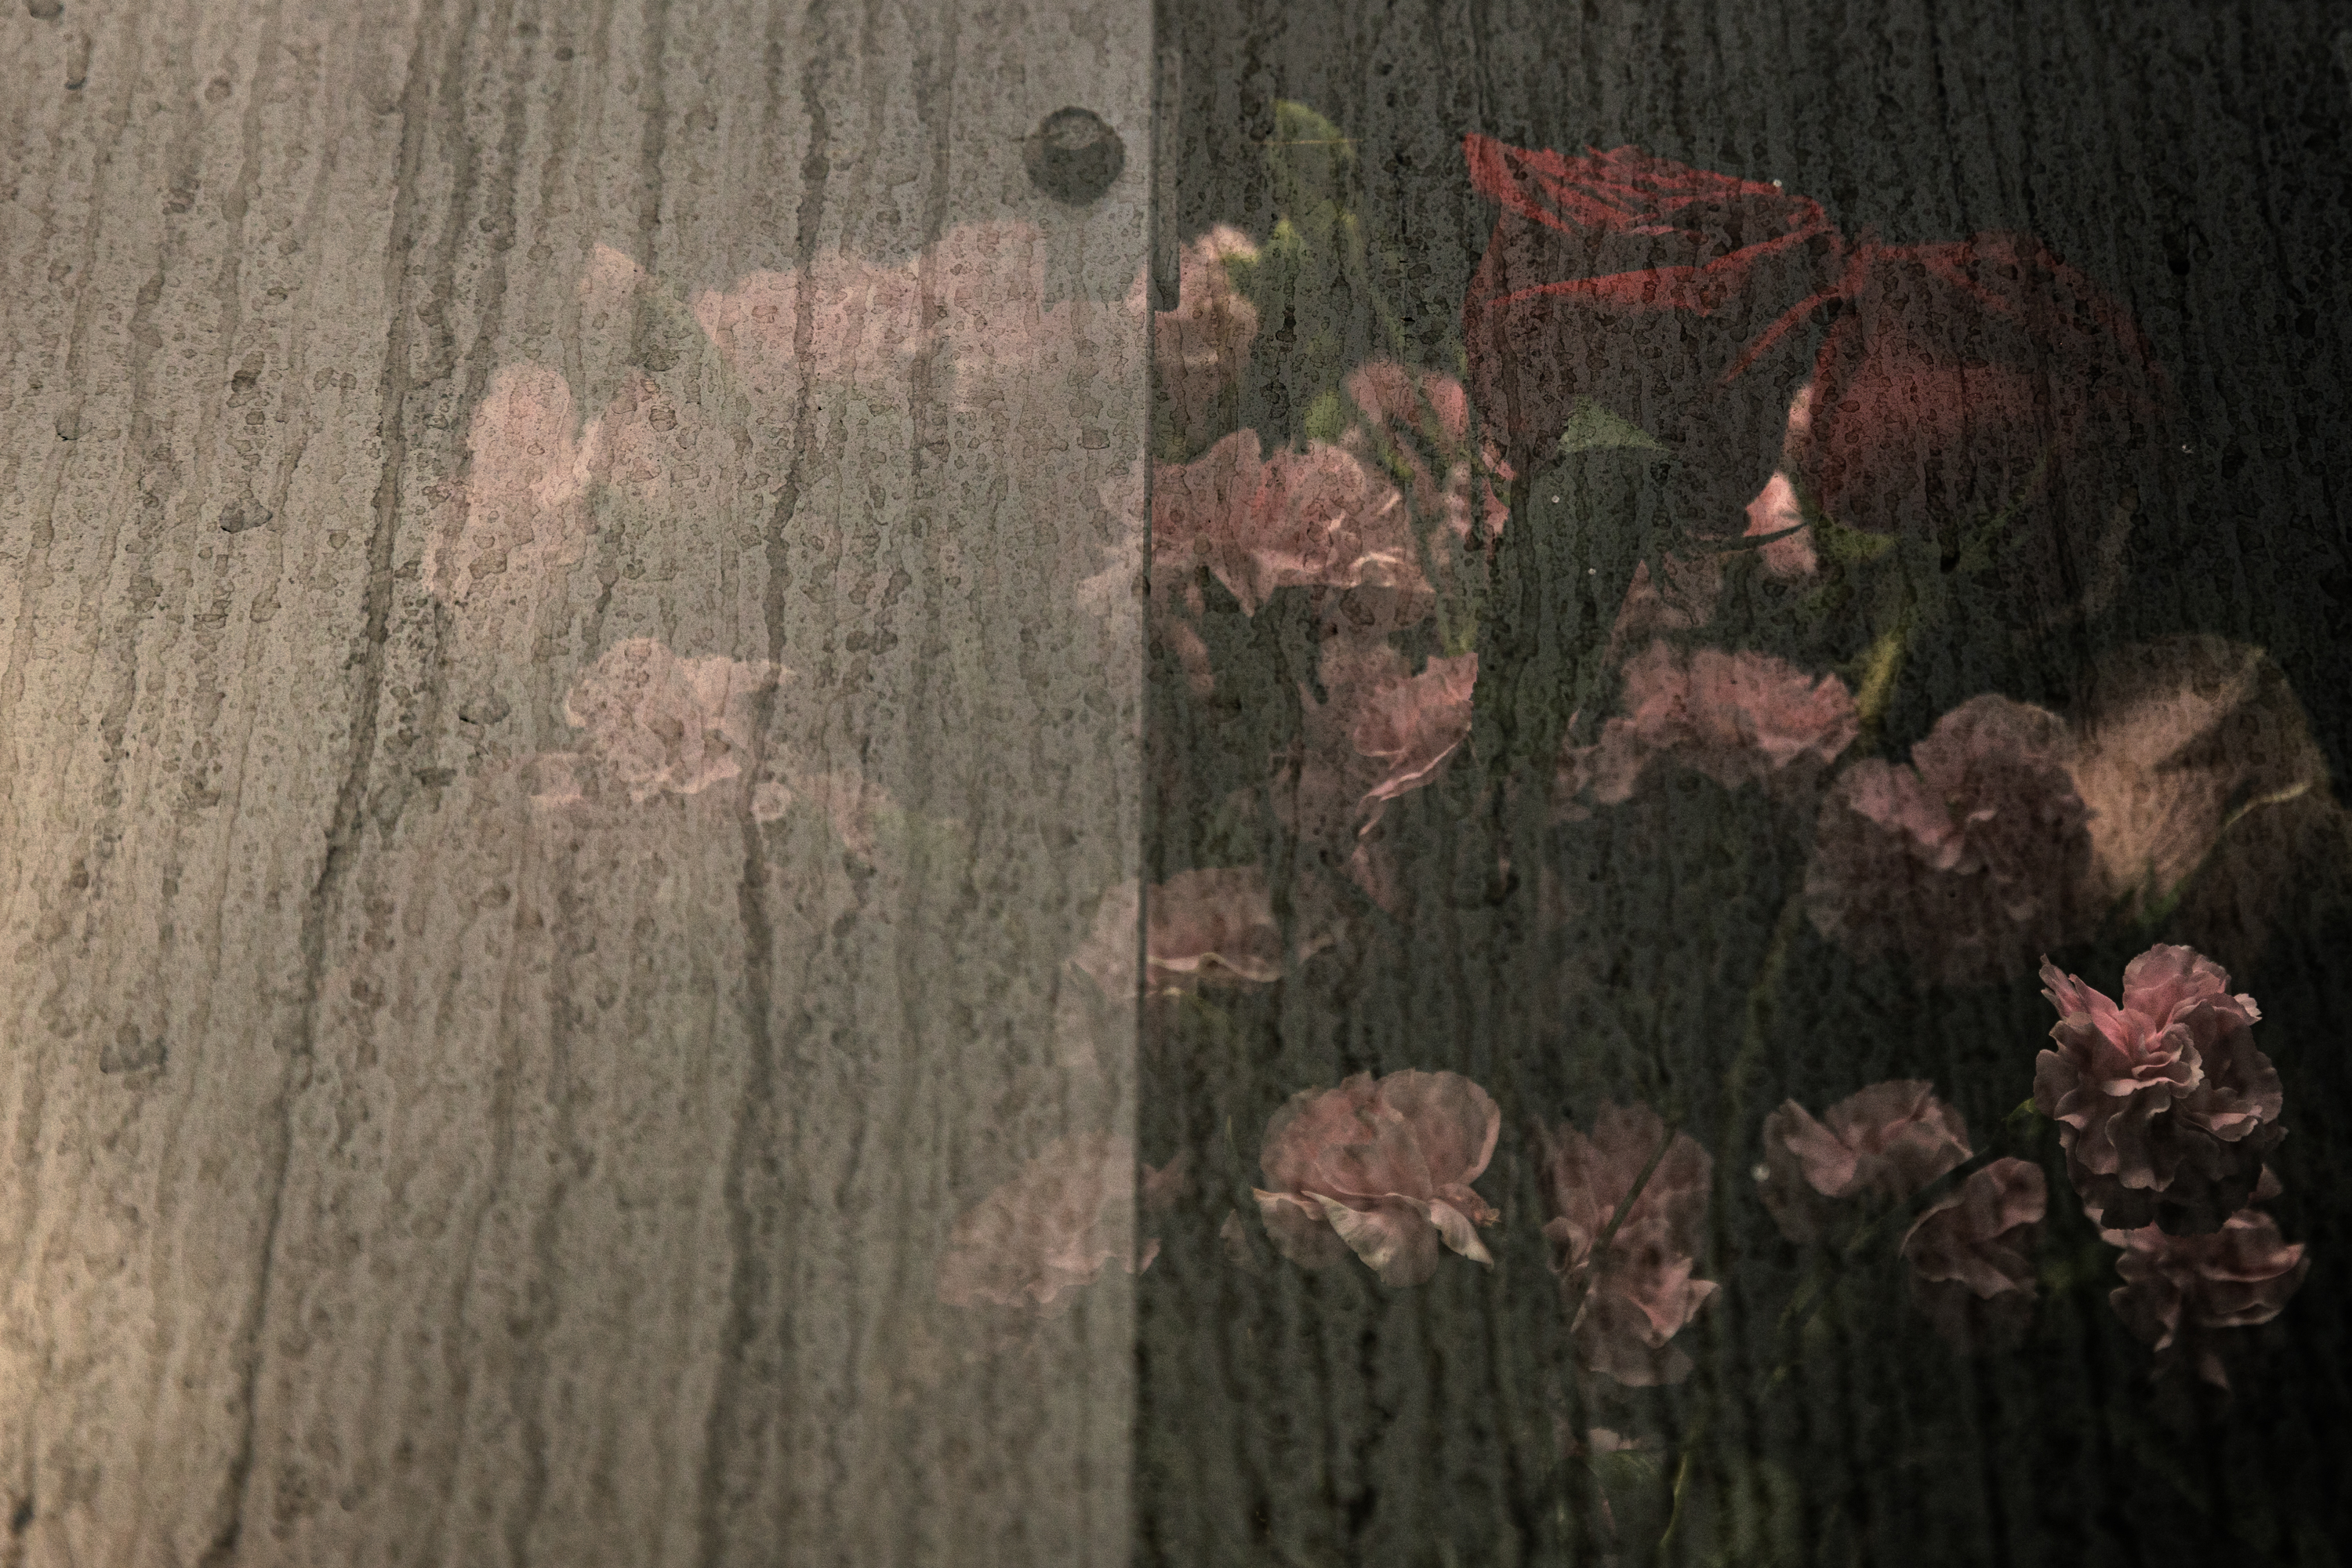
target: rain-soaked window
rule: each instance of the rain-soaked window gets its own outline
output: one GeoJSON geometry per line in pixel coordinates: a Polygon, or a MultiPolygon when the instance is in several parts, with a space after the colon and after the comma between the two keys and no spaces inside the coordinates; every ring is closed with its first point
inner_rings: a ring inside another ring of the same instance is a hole
{"type": "Polygon", "coordinates": [[[0,1564],[1149,1568],[2337,1567],[2347,1549],[2352,861],[2351,560],[2352,10],[2328,0],[4,0],[0,61],[0,1564]]]}

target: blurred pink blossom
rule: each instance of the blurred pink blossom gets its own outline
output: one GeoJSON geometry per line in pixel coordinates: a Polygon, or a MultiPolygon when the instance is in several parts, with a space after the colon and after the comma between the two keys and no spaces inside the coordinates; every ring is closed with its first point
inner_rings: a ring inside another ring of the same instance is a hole
{"type": "Polygon", "coordinates": [[[1809,911],[1817,929],[1860,957],[1902,952],[1931,981],[1955,985],[2024,973],[2038,953],[2082,936],[2096,914],[2086,890],[2092,861],[2086,811],[2067,771],[2072,748],[2058,719],[2040,709],[1988,694],[1948,712],[1914,749],[1909,766],[1875,758],[1856,763],[1838,777],[1821,810],[1805,889],[1809,911]]]}
{"type": "MultiPolygon", "coordinates": [[[[1482,545],[1498,536],[1507,517],[1508,503],[1496,489],[1496,479],[1507,487],[1513,474],[1495,446],[1472,443],[1468,396],[1459,382],[1436,372],[1414,372],[1391,361],[1372,361],[1357,367],[1345,380],[1346,393],[1362,419],[1342,437],[1341,445],[1398,479],[1410,481],[1406,494],[1424,530],[1442,526],[1462,545],[1482,545]]],[[[1433,550],[1448,549],[1444,538],[1432,538],[1433,550]]]]}
{"type": "Polygon", "coordinates": [[[2111,1228],[2130,1229],[2155,1224],[2174,1234],[2210,1234],[2249,1201],[2263,1174],[2263,1159],[2284,1137],[2282,1085],[2273,1065],[2254,1044],[2251,1026],[2261,1016],[2252,996],[2229,994],[2227,973],[2187,947],[2158,945],[2126,967],[2122,1005],[2045,962],[2042,971],[2046,995],[2062,1016],[2051,1034],[2056,1047],[2039,1053],[2034,1086],[2036,1109],[2059,1122],[2070,1175],[2088,1211],[2111,1228]]]}
{"type": "Polygon", "coordinates": [[[1302,1267],[1321,1268],[1357,1255],[1389,1285],[1423,1284],[1436,1270],[1438,1242],[1490,1268],[1493,1261],[1475,1230],[1500,1217],[1469,1185],[1487,1166],[1499,1134],[1499,1109],[1481,1088],[1454,1073],[1405,1070],[1375,1079],[1369,1072],[1352,1076],[1333,1089],[1301,1091],[1273,1115],[1265,1131],[1260,1161],[1272,1189],[1255,1192],[1269,1235],[1283,1255],[1302,1267]]]}
{"type": "Polygon", "coordinates": [[[1693,1138],[1676,1133],[1669,1142],[1663,1120],[1644,1106],[1602,1110],[1589,1138],[1570,1123],[1539,1134],[1542,1187],[1550,1218],[1544,1227],[1565,1297],[1574,1311],[1570,1332],[1581,1364],[1630,1386],[1679,1383],[1693,1370],[1689,1355],[1672,1342],[1717,1290],[1717,1283],[1695,1278],[1707,1206],[1712,1160],[1693,1138]],[[1603,1242],[1613,1216],[1646,1170],[1649,1173],[1616,1231],[1603,1242]]]}
{"type": "Polygon", "coordinates": [[[804,271],[754,271],[726,289],[698,292],[689,302],[695,319],[755,402],[774,407],[796,398],[804,384],[854,383],[866,398],[902,399],[911,395],[917,362],[934,363],[948,379],[952,405],[963,410],[990,406],[1025,388],[1098,363],[1119,317],[1139,318],[1144,305],[1139,292],[1118,303],[1046,300],[1045,259],[1050,237],[1035,226],[1016,221],[956,225],[909,259],[891,265],[837,251],[822,252],[804,271]]]}
{"type": "Polygon", "coordinates": [[[1259,252],[1247,234],[1221,224],[1183,247],[1179,262],[1179,301],[1177,310],[1154,313],[1153,323],[1154,361],[1165,402],[1182,446],[1191,449],[1231,424],[1229,394],[1236,385],[1260,324],[1256,309],[1234,280],[1227,261],[1255,262],[1259,252]]]}
{"type": "Polygon", "coordinates": [[[1986,1164],[1923,1213],[1906,1235],[1900,1249],[1911,1267],[1913,1298],[1944,1337],[1965,1351],[2014,1342],[2029,1325],[2037,1290],[2033,1249],[2047,1206],[2047,1180],[2038,1164],[2010,1157],[1986,1164]]]}
{"type": "Polygon", "coordinates": [[[1273,795],[1275,811],[1291,833],[1386,905],[1370,837],[1389,803],[1433,781],[1468,737],[1478,656],[1432,657],[1417,674],[1405,658],[1383,642],[1335,637],[1324,643],[1318,668],[1323,697],[1302,686],[1303,732],[1294,750],[1278,759],[1273,795]]]}
{"type": "Polygon", "coordinates": [[[1097,1132],[1061,1138],[955,1221],[948,1248],[937,1267],[936,1288],[940,1300],[968,1308],[985,1302],[1054,1317],[1067,1310],[1076,1290],[1094,1280],[1106,1264],[1117,1259],[1129,1273],[1140,1273],[1158,1253],[1156,1241],[1136,1253],[1132,1226],[1139,1169],[1130,1144],[1118,1135],[1097,1132]]]}
{"type": "Polygon", "coordinates": [[[1791,1100],[1766,1118],[1762,1131],[1764,1163],[1759,1178],[1759,1195],[1783,1233],[1797,1242],[1819,1241],[1844,1202],[1866,1196],[1896,1203],[1907,1200],[1937,1178],[1962,1164],[1971,1154],[1964,1121],[1957,1110],[1936,1097],[1927,1080],[1894,1080],[1870,1086],[1837,1103],[1818,1121],[1791,1100]]]}
{"type": "Polygon", "coordinates": [[[2195,1236],[2170,1235],[2154,1225],[2128,1230],[2102,1229],[2102,1239],[2123,1249],[2116,1265],[2125,1283],[2111,1293],[2111,1304],[2131,1331],[2155,1348],[2158,1373],[2186,1363],[2206,1381],[2225,1389],[2231,1386],[2221,1356],[2225,1330],[2263,1324],[2275,1318],[2302,1284],[2310,1266],[2305,1244],[2286,1244],[2273,1217],[2251,1207],[2231,1215],[2217,1232],[2195,1236]]]}
{"type": "Polygon", "coordinates": [[[1747,521],[1744,537],[1769,539],[1757,550],[1766,574],[1780,581],[1800,581],[1815,575],[1819,561],[1793,485],[1785,473],[1776,472],[1746,510],[1747,521]]]}
{"type": "Polygon", "coordinates": [[[1610,635],[1609,658],[1621,658],[1624,648],[1649,637],[1700,628],[1712,621],[1723,588],[1723,559],[1715,553],[1667,553],[1657,557],[1658,572],[1654,575],[1650,561],[1637,563],[1610,635]]]}
{"type": "Polygon", "coordinates": [[[1423,785],[1467,737],[1479,658],[1474,653],[1448,658],[1432,657],[1422,672],[1400,682],[1382,685],[1367,694],[1349,737],[1353,750],[1381,770],[1363,797],[1368,804],[1391,800],[1423,785]]]}
{"type": "Polygon", "coordinates": [[[753,703],[756,694],[777,682],[780,668],[765,661],[742,662],[721,658],[682,659],[656,639],[640,637],[615,644],[572,687],[562,710],[567,722],[588,731],[588,746],[628,788],[637,805],[663,790],[689,795],[740,775],[755,745],[753,703]]]}
{"type": "MultiPolygon", "coordinates": [[[[1253,865],[1236,868],[1202,868],[1180,872],[1150,889],[1145,939],[1147,995],[1193,990],[1200,985],[1263,984],[1280,979],[1286,969],[1282,933],[1262,867],[1253,865]]],[[[1118,999],[1134,995],[1139,883],[1127,880],[1103,895],[1088,934],[1069,962],[1094,980],[1106,996],[1118,999]]],[[[1307,942],[1300,957],[1321,944],[1307,942]]]]}
{"type": "Polygon", "coordinates": [[[1816,776],[1857,737],[1860,722],[1844,683],[1832,674],[1813,678],[1776,657],[1702,647],[1684,653],[1658,641],[1625,666],[1623,700],[1628,715],[1608,720],[1595,743],[1563,752],[1556,795],[1572,816],[1574,798],[1587,789],[1595,804],[1616,805],[1631,798],[1652,765],[1664,760],[1700,773],[1730,789],[1752,783],[1784,789],[1816,776]]]}
{"type": "Polygon", "coordinates": [[[581,430],[572,390],[560,372],[544,364],[522,363],[499,367],[468,422],[468,459],[462,481],[436,491],[440,503],[427,533],[422,574],[427,589],[446,603],[461,606],[486,597],[493,585],[509,585],[514,595],[529,596],[551,570],[583,561],[592,531],[584,500],[604,447],[600,422],[581,430]]]}

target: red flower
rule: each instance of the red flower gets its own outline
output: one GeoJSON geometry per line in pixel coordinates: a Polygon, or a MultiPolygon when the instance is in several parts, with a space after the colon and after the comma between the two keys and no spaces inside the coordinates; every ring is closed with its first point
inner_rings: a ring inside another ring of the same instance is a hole
{"type": "Polygon", "coordinates": [[[1591,397],[1683,452],[1685,478],[1704,487],[1685,499],[1707,511],[1685,521],[1727,531],[1779,460],[1790,395],[1805,374],[1801,327],[1835,277],[1840,241],[1820,205],[1771,185],[1709,173],[1625,147],[1578,156],[1516,148],[1474,134],[1464,144],[1474,188],[1503,208],[1468,294],[1465,316],[1472,396],[1486,422],[1505,433],[1515,461],[1539,455],[1565,428],[1577,400],[1591,397]]]}
{"type": "Polygon", "coordinates": [[[1797,478],[1832,521],[1874,533],[1968,529],[2015,503],[2032,514],[2018,569],[2078,583],[2094,581],[2114,522],[2113,510],[2132,481],[2128,459],[2155,447],[2165,391],[2148,346],[2124,310],[2029,236],[1990,233],[1937,245],[1860,247],[1839,290],[1846,307],[1828,331],[1816,363],[1811,418],[1791,441],[1797,478]]]}

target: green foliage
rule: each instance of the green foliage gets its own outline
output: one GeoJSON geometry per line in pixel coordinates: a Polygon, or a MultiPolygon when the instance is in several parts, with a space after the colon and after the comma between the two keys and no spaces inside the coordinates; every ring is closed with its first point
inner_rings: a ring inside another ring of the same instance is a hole
{"type": "Polygon", "coordinates": [[[1325,237],[1352,208],[1357,170],[1355,142],[1342,135],[1338,127],[1305,104],[1279,100],[1275,108],[1275,132],[1266,144],[1266,163],[1274,184],[1277,209],[1290,221],[1318,237],[1325,237]]]}
{"type": "Polygon", "coordinates": [[[1656,453],[1667,453],[1665,445],[1631,421],[1591,397],[1578,397],[1572,405],[1570,419],[1556,447],[1562,458],[1601,449],[1630,448],[1656,453]]]}
{"type": "Polygon", "coordinates": [[[1304,422],[1308,439],[1337,443],[1354,422],[1350,405],[1338,388],[1327,388],[1318,395],[1308,406],[1304,422]]]}

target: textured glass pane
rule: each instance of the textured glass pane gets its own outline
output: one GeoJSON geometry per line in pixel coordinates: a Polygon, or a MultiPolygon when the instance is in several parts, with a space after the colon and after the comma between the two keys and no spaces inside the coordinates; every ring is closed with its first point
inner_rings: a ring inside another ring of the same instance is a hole
{"type": "Polygon", "coordinates": [[[1137,876],[1140,623],[1131,583],[1145,408],[1150,16],[1139,5],[111,4],[41,0],[0,16],[0,227],[9,274],[0,358],[0,1509],[8,1561],[33,1563],[1101,1563],[1129,1537],[1132,1012],[1066,962],[1137,876]]]}

